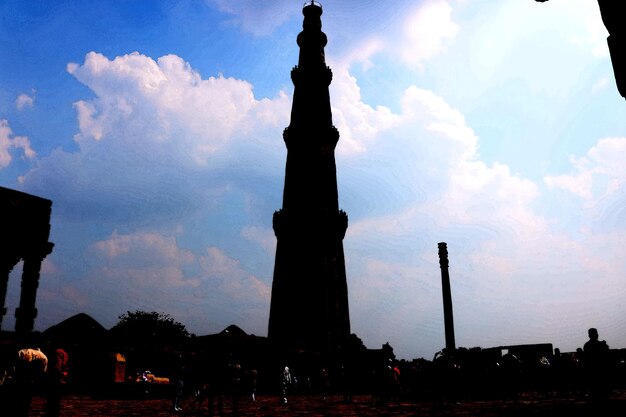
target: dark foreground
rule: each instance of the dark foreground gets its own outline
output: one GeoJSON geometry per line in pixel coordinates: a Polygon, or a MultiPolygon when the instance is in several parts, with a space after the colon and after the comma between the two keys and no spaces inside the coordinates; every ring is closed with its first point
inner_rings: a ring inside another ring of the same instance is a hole
{"type": "MultiPolygon", "coordinates": [[[[468,401],[437,407],[431,402],[412,403],[403,401],[380,405],[373,404],[371,396],[356,396],[350,404],[344,403],[341,397],[329,397],[325,402],[318,396],[292,396],[287,405],[280,404],[277,397],[261,397],[254,402],[247,398],[240,399],[239,416],[425,416],[448,416],[459,417],[464,416],[547,417],[562,416],[573,417],[626,416],[626,391],[614,392],[606,404],[594,405],[586,398],[540,398],[530,394],[522,395],[519,400],[503,401],[499,400],[479,401],[468,401]]],[[[190,397],[182,403],[183,410],[179,412],[172,411],[170,399],[96,399],[87,396],[69,395],[62,402],[61,417],[86,416],[94,417],[115,416],[149,416],[153,417],[209,415],[206,404],[201,411],[193,410],[190,397]]],[[[45,400],[34,396],[30,416],[43,416],[45,400]]],[[[224,401],[224,417],[233,415],[231,401],[224,401]]]]}

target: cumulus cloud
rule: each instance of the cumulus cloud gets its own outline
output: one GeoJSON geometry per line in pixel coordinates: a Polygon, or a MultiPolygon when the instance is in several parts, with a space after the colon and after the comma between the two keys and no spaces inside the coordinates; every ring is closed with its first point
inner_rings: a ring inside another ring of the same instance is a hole
{"type": "MultiPolygon", "coordinates": [[[[351,220],[345,240],[351,301],[353,331],[367,335],[366,340],[381,342],[369,328],[396,328],[398,346],[417,331],[422,337],[413,343],[426,351],[423,335],[441,339],[432,343],[432,351],[443,346],[441,304],[431,304],[432,297],[440,297],[436,242],[448,241],[457,323],[457,342],[464,346],[492,346],[510,343],[556,342],[566,349],[575,349],[586,327],[599,326],[612,330],[604,335],[622,344],[619,320],[624,311],[617,299],[626,293],[622,277],[625,264],[623,246],[616,242],[625,237],[624,202],[623,138],[604,138],[583,157],[571,156],[572,173],[547,176],[542,184],[511,171],[506,161],[485,163],[478,152],[480,139],[464,117],[462,108],[456,109],[436,91],[413,84],[400,96],[400,111],[388,114],[389,125],[367,118],[371,126],[359,152],[340,154],[338,168],[343,184],[341,196],[350,195],[347,211],[351,220]],[[565,210],[558,190],[576,195],[582,200],[565,210]],[[405,301],[397,292],[389,293],[389,287],[404,288],[415,298],[405,301]],[[357,171],[362,182],[358,183],[346,170],[357,171]],[[365,167],[376,163],[375,175],[365,167]],[[379,294],[395,297],[393,304],[379,294]],[[565,317],[576,319],[564,326],[565,317]],[[410,323],[398,318],[412,317],[410,323]]],[[[478,52],[471,55],[477,80],[524,79],[524,88],[564,92],[579,69],[573,70],[564,78],[562,68],[540,68],[527,57],[564,53],[563,62],[573,62],[581,68],[587,65],[574,48],[553,50],[565,40],[594,54],[593,29],[588,31],[585,42],[575,42],[574,33],[584,33],[577,24],[586,16],[596,16],[597,4],[578,1],[558,9],[538,11],[521,5],[497,4],[497,18],[491,19],[462,41],[478,52]],[[533,20],[548,28],[559,22],[555,36],[542,42],[522,28],[528,20],[518,18],[530,14],[533,20]],[[499,26],[483,31],[484,25],[499,26]]],[[[344,78],[342,90],[355,92],[345,103],[360,101],[357,78],[344,78]]],[[[432,43],[444,48],[457,32],[469,27],[456,27],[450,18],[449,35],[441,37],[442,43],[432,43]]],[[[431,59],[443,49],[423,49],[422,59],[431,59]]],[[[439,2],[440,11],[449,10],[444,2],[439,2]]],[[[343,110],[333,108],[334,116],[343,110]]],[[[373,67],[378,60],[369,58],[373,67]]]]}
{"type": "MultiPolygon", "coordinates": [[[[41,305],[48,306],[63,303],[59,318],[59,308],[53,308],[56,313],[52,318],[45,317],[44,322],[51,324],[72,314],[89,309],[90,314],[107,326],[114,325],[114,317],[126,311],[142,310],[149,311],[165,311],[186,325],[192,333],[208,334],[220,331],[229,324],[239,324],[245,329],[260,333],[264,332],[269,312],[270,287],[266,282],[250,272],[237,260],[218,247],[186,249],[180,242],[184,237],[184,230],[179,229],[173,234],[165,232],[140,230],[130,233],[113,232],[109,237],[93,242],[82,256],[88,259],[81,274],[72,279],[58,279],[56,272],[43,283],[40,293],[41,305]]],[[[60,276],[69,272],[60,270],[60,276]]]]}
{"type": "MultiPolygon", "coordinates": [[[[478,15],[463,24],[463,34],[458,37],[452,53],[458,56],[467,56],[466,66],[454,70],[471,74],[474,85],[466,85],[470,90],[481,85],[497,85],[500,90],[509,84],[529,86],[528,93],[534,94],[548,92],[550,98],[572,95],[572,86],[578,85],[598,63],[607,60],[606,36],[597,3],[584,0],[553,0],[540,6],[521,2],[502,2],[478,5],[478,15]],[[479,16],[489,13],[489,19],[482,20],[479,16]]],[[[480,94],[485,89],[476,89],[476,94],[480,94]]],[[[462,11],[467,7],[458,7],[462,11]]]]}
{"type": "Polygon", "coordinates": [[[626,138],[622,137],[600,139],[596,145],[590,149],[584,157],[571,156],[570,159],[574,172],[570,174],[558,175],[549,175],[544,178],[546,185],[551,188],[558,188],[563,189],[586,200],[588,205],[592,205],[598,201],[604,200],[617,193],[623,193],[626,182],[626,169],[622,162],[626,152],[626,138]]]}
{"type": "Polygon", "coordinates": [[[222,314],[227,310],[231,319],[247,325],[257,333],[264,333],[269,319],[269,307],[271,291],[271,286],[255,274],[248,271],[239,260],[233,257],[218,247],[208,247],[199,258],[199,262],[206,285],[205,289],[206,293],[210,294],[209,298],[223,309],[222,314]]]}
{"type": "MultiPolygon", "coordinates": [[[[391,56],[394,61],[399,61],[411,68],[421,68],[429,60],[445,51],[455,38],[460,28],[452,19],[453,8],[447,0],[427,0],[416,4],[408,3],[402,6],[402,13],[396,17],[400,20],[398,27],[382,29],[373,33],[360,34],[359,39],[364,38],[355,44],[350,43],[351,47],[343,51],[341,57],[332,63],[333,69],[339,67],[347,69],[354,64],[361,64],[363,69],[367,70],[375,66],[375,58],[379,55],[391,56]]],[[[355,12],[365,14],[366,7],[355,12]]],[[[384,13],[384,10],[375,10],[375,13],[384,13]]],[[[360,29],[356,27],[351,29],[358,33],[360,29]]],[[[350,14],[355,10],[350,8],[350,14]]]]}
{"type": "Polygon", "coordinates": [[[15,101],[16,108],[19,110],[23,110],[27,108],[31,108],[34,107],[35,95],[35,90],[33,90],[32,95],[28,95],[24,93],[23,93],[18,96],[15,101]]]}
{"type": "Polygon", "coordinates": [[[452,19],[452,8],[447,0],[427,0],[421,4],[413,14],[406,20],[404,28],[404,41],[400,43],[401,51],[400,53],[404,61],[410,65],[416,66],[420,66],[424,61],[445,50],[446,43],[455,37],[460,28],[452,19]]]}
{"type": "Polygon", "coordinates": [[[271,289],[269,286],[253,275],[249,274],[241,265],[239,261],[231,257],[218,247],[209,247],[204,255],[200,257],[199,261],[203,270],[208,276],[213,283],[217,283],[219,290],[228,297],[239,301],[243,300],[255,304],[259,301],[269,301],[271,289]]]}
{"type": "Polygon", "coordinates": [[[30,141],[27,136],[15,136],[6,119],[0,119],[0,169],[5,168],[12,162],[13,158],[11,151],[13,149],[20,149],[26,158],[31,159],[37,155],[31,146],[30,141]]]}
{"type": "Polygon", "coordinates": [[[131,127],[143,120],[142,128],[148,130],[136,141],[161,144],[176,141],[176,145],[184,147],[196,163],[206,163],[208,158],[227,144],[233,137],[251,132],[259,124],[276,124],[281,120],[275,116],[268,117],[285,111],[286,97],[283,93],[275,100],[264,99],[259,101],[254,98],[251,85],[246,81],[220,76],[203,80],[199,74],[180,58],[174,55],[167,55],[156,60],[138,53],[120,56],[110,60],[100,54],[92,52],[86,56],[84,65],[68,64],[68,72],[96,93],[97,99],[90,101],[80,101],[75,104],[78,115],[80,131],[75,138],[80,144],[89,139],[98,141],[111,134],[123,123],[131,127]]]}
{"type": "Polygon", "coordinates": [[[155,60],[138,52],[109,59],[99,53],[89,52],[83,64],[68,64],[68,72],[94,92],[95,98],[75,102],[79,129],[74,137],[79,149],[71,153],[58,149],[38,161],[37,167],[24,176],[24,186],[36,192],[44,190],[55,194],[50,196],[59,201],[59,209],[76,210],[70,214],[74,216],[133,214],[124,207],[135,206],[137,216],[149,209],[173,214],[190,209],[190,205],[205,204],[203,196],[212,199],[230,184],[222,179],[197,189],[197,181],[205,182],[217,172],[244,167],[252,171],[273,161],[279,154],[271,152],[281,147],[280,132],[288,123],[290,104],[287,95],[281,91],[274,99],[256,99],[249,82],[221,76],[204,78],[178,56],[168,55],[155,60]],[[245,163],[264,154],[268,157],[260,164],[245,163]]]}
{"type": "MultiPolygon", "coordinates": [[[[563,229],[538,208],[550,198],[537,183],[512,172],[505,162],[484,163],[478,154],[479,139],[461,112],[432,90],[410,85],[400,99],[402,111],[383,119],[369,119],[371,131],[365,152],[377,160],[375,176],[361,164],[373,164],[373,159],[349,153],[339,157],[338,172],[357,170],[362,176],[359,183],[348,174],[343,187],[351,196],[347,212],[353,216],[344,242],[348,259],[353,330],[381,343],[369,328],[394,328],[397,334],[389,337],[400,343],[419,326],[420,334],[440,335],[441,311],[431,303],[432,297],[440,297],[436,244],[440,241],[448,241],[454,278],[455,307],[462,318],[458,321],[474,329],[496,329],[490,336],[460,330],[457,339],[465,346],[554,340],[552,317],[564,314],[576,314],[574,305],[589,312],[583,323],[601,322],[621,311],[613,299],[597,309],[592,305],[607,299],[607,290],[623,294],[626,289],[619,279],[624,262],[615,263],[605,258],[608,246],[609,259],[621,259],[622,249],[610,245],[624,233],[563,229]],[[504,314],[509,322],[530,323],[524,330],[510,331],[499,318],[504,314]],[[405,299],[391,288],[407,290],[413,299],[405,299]],[[580,291],[585,291],[588,300],[580,301],[580,291]],[[367,185],[377,183],[374,195],[367,185]],[[599,277],[606,279],[605,285],[597,286],[599,277]],[[362,201],[353,195],[368,195],[362,201]],[[405,322],[397,317],[414,317],[405,322]],[[503,310],[503,304],[517,307],[503,310]],[[531,308],[529,300],[539,300],[531,308]]],[[[547,177],[545,182],[552,188],[559,187],[583,191],[582,196],[603,201],[622,188],[624,173],[621,164],[624,142],[622,138],[603,139],[583,158],[572,158],[576,172],[570,175],[547,177]]],[[[575,347],[577,329],[570,325],[558,336],[565,346],[575,347]]],[[[587,219],[584,215],[571,221],[583,225],[587,219]]],[[[435,341],[430,348],[441,347],[435,341]]]]}
{"type": "Polygon", "coordinates": [[[269,229],[263,229],[259,227],[255,226],[245,226],[241,232],[243,237],[248,240],[256,243],[268,253],[272,256],[274,255],[276,246],[276,239],[273,230],[269,229]]]}
{"type": "Polygon", "coordinates": [[[344,61],[343,63],[339,62],[333,68],[333,82],[331,86],[331,97],[333,121],[340,133],[340,141],[337,149],[338,153],[352,154],[365,152],[369,143],[375,139],[380,133],[394,125],[398,121],[398,116],[393,114],[390,109],[384,106],[371,107],[362,101],[359,87],[357,81],[349,72],[350,61],[344,61]]]}
{"type": "Polygon", "coordinates": [[[172,288],[185,286],[196,287],[200,284],[197,278],[189,278],[185,276],[184,267],[195,261],[195,257],[189,250],[181,249],[178,245],[175,237],[152,232],[138,232],[131,234],[122,235],[115,232],[109,239],[94,242],[92,249],[94,256],[106,263],[102,270],[108,278],[119,282],[128,280],[144,290],[151,287],[172,288]]]}

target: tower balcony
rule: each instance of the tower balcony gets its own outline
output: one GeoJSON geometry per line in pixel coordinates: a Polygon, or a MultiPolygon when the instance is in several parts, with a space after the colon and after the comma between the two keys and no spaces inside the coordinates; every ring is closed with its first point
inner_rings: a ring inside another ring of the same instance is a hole
{"type": "Polygon", "coordinates": [[[324,128],[319,128],[311,130],[298,128],[293,126],[286,127],[283,131],[283,139],[288,150],[293,150],[300,149],[308,151],[317,151],[325,154],[334,151],[340,136],[338,129],[332,125],[324,128]]]}
{"type": "Polygon", "coordinates": [[[323,57],[322,56],[320,66],[312,68],[302,68],[295,65],[291,71],[291,78],[295,87],[300,87],[304,85],[303,83],[310,84],[319,84],[327,88],[331,84],[333,75],[330,67],[325,65],[323,57]]]}
{"type": "Polygon", "coordinates": [[[342,210],[321,213],[317,214],[313,213],[305,214],[300,213],[296,214],[281,209],[274,212],[272,223],[275,236],[278,238],[289,236],[315,235],[322,239],[343,240],[348,226],[348,216],[346,212],[342,210]]]}

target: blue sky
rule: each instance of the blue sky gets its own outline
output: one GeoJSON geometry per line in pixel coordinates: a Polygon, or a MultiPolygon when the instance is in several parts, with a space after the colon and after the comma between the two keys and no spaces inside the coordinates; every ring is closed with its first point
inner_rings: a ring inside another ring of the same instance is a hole
{"type": "MultiPolygon", "coordinates": [[[[566,352],[584,344],[588,327],[596,327],[611,347],[626,347],[626,225],[624,207],[626,192],[624,100],[617,92],[597,2],[588,0],[519,1],[399,0],[384,2],[325,1],[322,27],[329,39],[325,55],[334,75],[330,90],[334,123],[341,135],[336,153],[340,207],[349,214],[349,228],[344,240],[352,330],[372,349],[389,341],[400,358],[430,357],[445,344],[437,242],[448,242],[457,345],[468,347],[550,342],[566,352]]],[[[293,89],[288,73],[297,62],[302,2],[286,1],[209,0],[205,1],[83,1],[79,2],[5,1],[0,6],[0,184],[53,200],[51,240],[56,249],[44,262],[38,296],[37,330],[84,311],[109,328],[128,310],[164,311],[199,335],[213,333],[235,323],[249,333],[266,336],[276,240],[271,227],[272,213],[281,207],[286,153],[281,133],[288,124],[293,89]]],[[[3,328],[13,328],[13,313],[19,299],[20,264],[11,273],[3,328]]]]}

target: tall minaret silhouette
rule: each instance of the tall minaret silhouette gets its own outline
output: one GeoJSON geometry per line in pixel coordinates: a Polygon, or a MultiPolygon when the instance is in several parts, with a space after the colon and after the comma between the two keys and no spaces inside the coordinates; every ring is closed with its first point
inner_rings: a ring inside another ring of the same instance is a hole
{"type": "Polygon", "coordinates": [[[283,132],[287,153],[283,199],[283,207],[274,213],[273,226],[277,241],[268,334],[268,338],[284,347],[314,351],[331,351],[337,349],[350,333],[347,287],[343,243],[348,221],[346,213],[339,209],[334,151],[340,135],[332,123],[329,89],[332,73],[325,61],[324,49],[328,39],[321,29],[322,7],[315,1],[303,6],[303,31],[296,37],[300,50],[298,65],[291,72],[294,91],[290,125],[283,132]]]}

